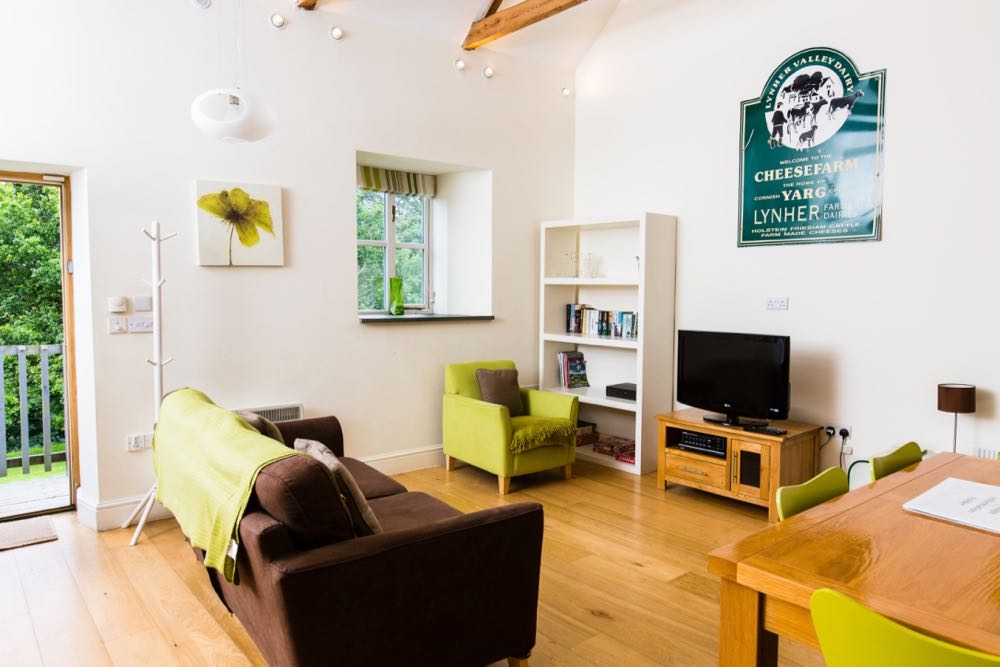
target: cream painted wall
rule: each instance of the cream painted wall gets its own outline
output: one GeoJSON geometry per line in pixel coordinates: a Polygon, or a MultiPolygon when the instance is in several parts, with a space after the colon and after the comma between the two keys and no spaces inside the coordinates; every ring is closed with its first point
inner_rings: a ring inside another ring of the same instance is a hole
{"type": "MultiPolygon", "coordinates": [[[[994,28],[1000,21],[1000,4],[987,0],[897,3],[856,0],[809,6],[790,0],[624,0],[577,71],[575,214],[600,215],[629,207],[679,215],[677,327],[790,334],[793,348],[792,416],[802,420],[853,426],[856,455],[865,456],[913,438],[931,448],[950,448],[952,417],[936,411],[936,383],[952,380],[979,386],[977,415],[959,417],[960,449],[1000,446],[997,393],[1000,389],[1000,357],[997,353],[1000,227],[996,224],[994,156],[1000,151],[1000,134],[991,129],[1000,89],[988,82],[1000,51],[994,28]],[[881,242],[737,249],[739,101],[757,96],[770,72],[787,56],[809,46],[832,46],[851,56],[862,71],[887,68],[884,234],[881,242]],[[769,295],[790,297],[788,312],[766,312],[765,301],[769,295]]],[[[825,450],[824,465],[836,463],[836,443],[825,450]]]]}
{"type": "MultiPolygon", "coordinates": [[[[109,336],[105,332],[105,296],[142,293],[140,278],[148,276],[148,245],[139,230],[153,218],[180,235],[164,247],[165,352],[176,359],[166,370],[166,387],[196,386],[227,407],[302,401],[309,415],[336,414],[343,420],[349,455],[376,458],[439,444],[442,365],[449,361],[513,357],[529,383],[536,373],[537,220],[568,215],[572,200],[573,108],[558,92],[573,73],[490,53],[497,75],[489,82],[477,73],[484,55],[466,54],[470,67],[462,74],[453,68],[458,46],[352,20],[337,21],[348,33],[344,42],[333,42],[326,33],[336,16],[285,9],[290,25],[281,33],[268,28],[264,17],[275,7],[259,0],[246,0],[243,86],[271,102],[281,121],[275,135],[255,145],[220,145],[197,132],[188,118],[189,102],[201,91],[231,81],[233,0],[217,0],[207,12],[180,0],[133,2],[56,0],[6,3],[0,57],[6,64],[4,90],[15,95],[0,106],[0,159],[79,166],[74,188],[86,187],[85,205],[75,221],[78,237],[78,308],[88,309],[92,326],[78,335],[80,358],[90,355],[94,373],[81,373],[81,407],[83,475],[81,497],[96,512],[107,509],[117,516],[153,482],[150,453],[126,454],[125,435],[150,430],[152,417],[148,335],[109,336]],[[459,164],[474,164],[493,173],[493,322],[392,326],[359,325],[355,305],[354,189],[356,149],[459,164]],[[192,181],[196,178],[243,180],[284,186],[285,268],[204,268],[196,266],[192,181]]],[[[104,527],[110,520],[87,519],[104,527]]]]}
{"type": "Polygon", "coordinates": [[[493,229],[490,213],[492,206],[492,174],[488,171],[477,170],[443,174],[437,177],[437,195],[434,201],[432,222],[435,239],[440,242],[432,248],[435,269],[434,290],[436,294],[435,312],[472,315],[489,314],[492,289],[491,279],[493,258],[490,252],[492,234],[503,231],[493,229]]]}

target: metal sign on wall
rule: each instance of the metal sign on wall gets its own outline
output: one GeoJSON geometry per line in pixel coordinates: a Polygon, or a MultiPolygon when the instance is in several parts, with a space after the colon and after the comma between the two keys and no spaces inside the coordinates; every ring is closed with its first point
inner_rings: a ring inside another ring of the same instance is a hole
{"type": "Polygon", "coordinates": [[[835,49],[817,47],[793,54],[773,71],[759,98],[741,102],[741,121],[739,246],[874,240],[880,239],[881,224],[885,70],[859,74],[851,59],[835,49]]]}

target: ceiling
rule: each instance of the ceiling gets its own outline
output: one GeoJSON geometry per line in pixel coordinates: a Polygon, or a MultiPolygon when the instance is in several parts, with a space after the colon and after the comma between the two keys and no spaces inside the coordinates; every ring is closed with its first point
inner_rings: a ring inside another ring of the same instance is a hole
{"type": "MultiPolygon", "coordinates": [[[[540,62],[573,69],[578,65],[618,4],[619,0],[589,0],[555,16],[500,39],[478,50],[499,52],[540,62]]],[[[326,0],[319,3],[316,9],[416,33],[453,43],[459,48],[471,25],[489,4],[487,0],[326,0]]],[[[516,4],[517,0],[504,0],[500,10],[516,4]]]]}

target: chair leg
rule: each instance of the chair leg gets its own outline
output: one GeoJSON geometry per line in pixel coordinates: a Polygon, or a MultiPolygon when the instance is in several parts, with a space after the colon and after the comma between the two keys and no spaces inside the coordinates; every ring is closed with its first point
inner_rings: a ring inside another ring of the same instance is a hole
{"type": "Polygon", "coordinates": [[[507,495],[509,491],[510,483],[510,477],[498,476],[498,486],[500,495],[507,495]]]}
{"type": "Polygon", "coordinates": [[[510,657],[507,659],[508,667],[528,667],[528,660],[519,658],[510,657]]]}
{"type": "Polygon", "coordinates": [[[572,478],[572,462],[564,465],[563,469],[564,479],[568,480],[572,478]]]}
{"type": "Polygon", "coordinates": [[[445,467],[448,472],[455,470],[455,459],[449,455],[445,455],[445,467]]]}

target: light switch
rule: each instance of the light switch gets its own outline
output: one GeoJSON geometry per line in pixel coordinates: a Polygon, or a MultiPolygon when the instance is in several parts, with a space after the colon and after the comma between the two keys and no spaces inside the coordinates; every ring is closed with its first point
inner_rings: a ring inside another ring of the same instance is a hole
{"type": "Polygon", "coordinates": [[[134,317],[127,317],[128,333],[151,333],[153,330],[153,318],[148,316],[132,316],[134,317]]]}
{"type": "Polygon", "coordinates": [[[107,307],[109,313],[122,313],[127,312],[128,308],[126,296],[113,296],[107,298],[107,307]]]}
{"type": "Polygon", "coordinates": [[[111,334],[125,334],[128,330],[127,318],[123,317],[107,317],[108,333],[111,334]]]}
{"type": "Polygon", "coordinates": [[[133,303],[133,307],[136,312],[147,312],[152,311],[152,297],[149,295],[135,295],[132,297],[133,303]]]}

